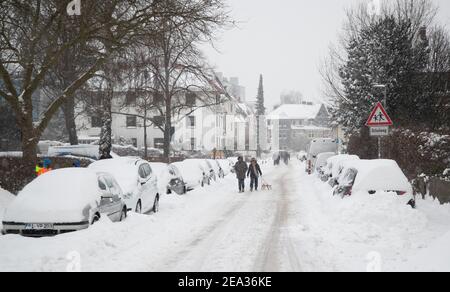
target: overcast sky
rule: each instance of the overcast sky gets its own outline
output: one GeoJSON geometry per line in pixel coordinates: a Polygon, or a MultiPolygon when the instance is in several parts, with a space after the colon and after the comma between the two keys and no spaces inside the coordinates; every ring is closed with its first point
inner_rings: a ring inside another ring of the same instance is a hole
{"type": "MultiPolygon", "coordinates": [[[[227,0],[232,11],[233,18],[240,22],[238,28],[225,32],[217,44],[218,51],[210,48],[206,48],[206,53],[211,63],[228,77],[233,76],[239,77],[247,92],[247,100],[251,100],[256,96],[259,74],[263,74],[265,79],[265,93],[268,107],[278,102],[280,94],[285,90],[297,90],[302,92],[307,99],[321,99],[321,80],[318,68],[322,60],[327,53],[329,45],[336,41],[343,24],[345,8],[364,0],[227,0]]],[[[439,20],[450,28],[450,0],[433,0],[440,7],[439,20]]]]}

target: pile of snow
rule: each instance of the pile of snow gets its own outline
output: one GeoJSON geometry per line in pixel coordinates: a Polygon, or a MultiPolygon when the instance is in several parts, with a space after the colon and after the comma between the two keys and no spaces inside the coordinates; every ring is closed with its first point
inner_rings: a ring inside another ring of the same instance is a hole
{"type": "Polygon", "coordinates": [[[158,190],[160,194],[166,194],[167,190],[167,187],[172,178],[169,171],[168,165],[164,163],[150,163],[151,169],[152,167],[153,172],[157,177],[158,190]]]}
{"type": "Polygon", "coordinates": [[[450,271],[450,253],[448,249],[450,242],[450,205],[440,206],[439,202],[430,199],[417,201],[417,208],[413,209],[404,202],[401,197],[391,192],[377,192],[374,196],[366,193],[358,193],[344,199],[334,196],[331,187],[315,177],[302,174],[300,178],[293,178],[293,185],[298,191],[298,199],[292,202],[293,208],[298,215],[298,226],[292,231],[296,238],[296,247],[302,260],[302,268],[306,271],[444,271],[450,271]]]}
{"type": "Polygon", "coordinates": [[[15,198],[16,197],[7,191],[1,188],[0,189],[0,231],[2,228],[2,224],[4,213],[9,206],[15,198]]]}
{"type": "Polygon", "coordinates": [[[5,221],[20,222],[44,223],[59,222],[80,222],[86,220],[82,212],[87,206],[95,206],[96,202],[99,198],[98,189],[98,182],[96,173],[84,168],[67,168],[52,171],[38,177],[24,188],[10,205],[5,213],[4,217],[5,221]]]}

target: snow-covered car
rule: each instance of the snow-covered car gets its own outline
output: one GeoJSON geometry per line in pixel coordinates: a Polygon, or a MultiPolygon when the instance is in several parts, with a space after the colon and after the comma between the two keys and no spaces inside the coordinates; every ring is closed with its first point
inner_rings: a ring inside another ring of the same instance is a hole
{"type": "Polygon", "coordinates": [[[344,197],[362,193],[374,195],[378,192],[387,192],[397,195],[408,204],[414,207],[415,205],[412,186],[398,165],[395,160],[388,160],[378,159],[376,160],[356,160],[347,162],[341,174],[338,179],[338,184],[334,189],[333,195],[344,197]]]}
{"type": "Polygon", "coordinates": [[[158,189],[157,178],[148,162],[138,158],[131,158],[123,157],[121,158],[101,160],[90,164],[88,169],[109,173],[114,176],[122,189],[124,194],[124,199],[127,205],[128,206],[137,213],[146,213],[152,211],[156,214],[159,210],[159,206],[160,194],[158,189]]]}
{"type": "Polygon", "coordinates": [[[235,168],[234,167],[238,160],[238,158],[236,157],[230,157],[225,160],[228,160],[230,162],[231,170],[231,171],[234,175],[235,172],[235,168]]]}
{"type": "Polygon", "coordinates": [[[226,176],[233,172],[234,168],[233,169],[233,165],[231,161],[227,159],[220,159],[216,161],[219,163],[219,164],[223,172],[224,176],[226,176]]]}
{"type": "Polygon", "coordinates": [[[188,159],[181,162],[176,162],[172,164],[179,170],[187,186],[188,190],[192,190],[199,186],[209,185],[211,182],[209,175],[205,171],[201,164],[200,164],[198,160],[192,159],[188,159]]]}
{"type": "Polygon", "coordinates": [[[40,176],[27,185],[12,202],[7,209],[3,218],[3,234],[17,234],[34,237],[51,236],[85,229],[99,220],[101,215],[105,215],[115,222],[124,220],[127,215],[127,206],[122,198],[123,194],[121,189],[117,182],[110,174],[82,168],[69,168],[51,171],[40,176]]]}
{"type": "Polygon", "coordinates": [[[189,189],[184,179],[179,170],[176,166],[172,164],[168,166],[169,168],[170,179],[168,187],[168,192],[171,193],[175,192],[176,194],[181,195],[186,194],[189,190],[189,189]]]}
{"type": "Polygon", "coordinates": [[[214,171],[218,178],[224,178],[225,176],[224,172],[221,166],[218,161],[219,160],[212,159],[207,160],[211,165],[214,171]]]}
{"type": "Polygon", "coordinates": [[[314,172],[320,176],[321,176],[324,174],[325,170],[324,168],[327,164],[327,160],[331,157],[335,156],[335,153],[333,152],[324,152],[326,153],[321,153],[317,155],[317,158],[314,165],[314,172]]]}
{"type": "Polygon", "coordinates": [[[338,182],[337,180],[342,171],[344,167],[344,163],[348,161],[360,160],[360,159],[357,155],[353,155],[343,154],[342,155],[338,155],[330,157],[327,161],[327,165],[324,169],[324,173],[322,177],[322,180],[329,183],[331,187],[334,187],[338,182]]]}
{"type": "Polygon", "coordinates": [[[307,156],[306,166],[305,171],[311,174],[314,170],[314,167],[318,154],[322,153],[331,152],[337,154],[338,149],[338,145],[334,139],[328,138],[317,138],[312,140],[310,144],[309,149],[307,156]]]}
{"type": "Polygon", "coordinates": [[[217,177],[217,175],[213,166],[211,162],[207,159],[188,159],[185,161],[193,161],[194,163],[198,163],[203,170],[205,177],[206,175],[209,179],[209,185],[212,181],[216,181],[217,177]]]}
{"type": "Polygon", "coordinates": [[[158,188],[161,194],[172,194],[173,192],[180,195],[186,194],[187,190],[187,186],[178,170],[175,166],[164,163],[150,163],[153,170],[156,174],[158,179],[158,188]]]}

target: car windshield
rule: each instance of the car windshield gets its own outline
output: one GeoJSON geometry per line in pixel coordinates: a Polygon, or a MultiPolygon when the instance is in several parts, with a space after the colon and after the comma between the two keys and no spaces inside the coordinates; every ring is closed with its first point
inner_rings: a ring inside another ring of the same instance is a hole
{"type": "Polygon", "coordinates": [[[341,178],[340,181],[340,185],[345,186],[352,186],[355,180],[357,174],[357,170],[352,168],[353,169],[348,169],[345,173],[341,178]]]}

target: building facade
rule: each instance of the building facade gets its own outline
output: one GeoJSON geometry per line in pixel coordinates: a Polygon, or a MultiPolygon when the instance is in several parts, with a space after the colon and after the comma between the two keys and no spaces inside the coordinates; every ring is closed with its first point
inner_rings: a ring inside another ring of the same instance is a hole
{"type": "Polygon", "coordinates": [[[311,140],[317,138],[329,138],[332,134],[332,130],[329,126],[329,114],[325,106],[321,104],[303,103],[305,104],[288,104],[282,105],[267,116],[268,124],[268,138],[270,149],[274,151],[279,150],[288,150],[297,151],[306,150],[311,140]]]}

